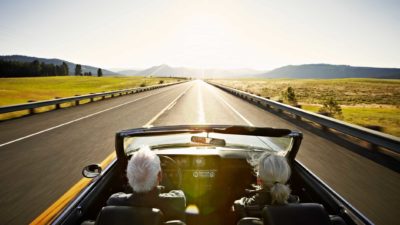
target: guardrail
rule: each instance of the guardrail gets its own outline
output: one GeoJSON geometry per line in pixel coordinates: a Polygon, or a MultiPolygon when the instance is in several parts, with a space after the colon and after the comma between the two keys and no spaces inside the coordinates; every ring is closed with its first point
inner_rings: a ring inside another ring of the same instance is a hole
{"type": "Polygon", "coordinates": [[[252,94],[239,90],[220,84],[207,81],[211,84],[232,94],[259,105],[261,105],[267,108],[271,107],[280,111],[284,111],[289,113],[293,115],[298,119],[304,118],[313,122],[320,124],[322,127],[336,130],[347,135],[349,135],[368,142],[374,146],[379,146],[387,149],[395,153],[400,154],[400,138],[387,134],[372,130],[356,125],[348,123],[332,118],[318,114],[306,111],[296,107],[291,106],[278,102],[274,101],[252,94]]]}
{"type": "Polygon", "coordinates": [[[150,90],[156,89],[173,85],[181,83],[186,81],[180,81],[182,82],[171,83],[158,85],[154,85],[145,87],[140,87],[128,89],[98,93],[93,93],[85,95],[77,95],[73,97],[57,98],[53,100],[38,101],[21,104],[5,106],[0,107],[0,114],[18,111],[25,110],[29,110],[30,114],[36,113],[33,109],[47,106],[51,106],[55,105],[57,109],[61,108],[61,104],[74,102],[76,106],[79,105],[81,100],[90,99],[90,102],[93,102],[95,98],[105,99],[107,96],[111,98],[118,96],[129,94],[137,93],[150,90]]]}

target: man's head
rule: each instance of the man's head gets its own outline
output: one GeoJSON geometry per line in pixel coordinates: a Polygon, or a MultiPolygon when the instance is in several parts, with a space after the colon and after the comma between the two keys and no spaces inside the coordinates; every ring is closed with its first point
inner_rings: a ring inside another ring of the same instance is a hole
{"type": "Polygon", "coordinates": [[[135,152],[131,158],[128,163],[127,170],[127,176],[129,185],[132,187],[134,192],[140,193],[147,192],[153,189],[157,185],[159,184],[161,177],[161,172],[160,159],[155,153],[150,150],[148,146],[143,146],[145,147],[141,147],[139,151],[135,152]]]}

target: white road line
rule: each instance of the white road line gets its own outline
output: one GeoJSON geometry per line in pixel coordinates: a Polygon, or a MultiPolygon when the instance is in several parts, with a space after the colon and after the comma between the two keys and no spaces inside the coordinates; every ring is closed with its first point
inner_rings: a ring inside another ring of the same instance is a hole
{"type": "Polygon", "coordinates": [[[170,103],[164,108],[155,116],[143,126],[144,128],[148,127],[152,127],[153,126],[152,123],[154,123],[165,111],[169,110],[176,104],[177,100],[187,92],[187,90],[191,88],[193,86],[189,86],[189,87],[170,103]]]}
{"type": "Polygon", "coordinates": [[[215,96],[216,96],[226,105],[236,114],[250,126],[255,126],[241,114],[227,102],[218,94],[214,91],[216,90],[212,90],[210,86],[207,87],[214,92],[215,96]]]}
{"type": "Polygon", "coordinates": [[[134,102],[141,100],[145,98],[150,97],[157,94],[159,94],[162,92],[158,92],[130,101],[126,102],[122,104],[105,109],[79,118],[74,120],[68,121],[68,122],[57,125],[41,131],[31,134],[25,136],[5,143],[0,144],[0,148],[1,147],[20,141],[37,135],[47,132],[72,123],[77,122],[84,119],[89,118],[94,116],[105,112],[110,110],[115,109],[134,102]]]}
{"type": "Polygon", "coordinates": [[[205,116],[204,111],[203,98],[201,92],[201,88],[204,87],[204,83],[200,81],[198,82],[200,82],[198,86],[198,112],[197,110],[198,116],[198,123],[201,124],[205,124],[205,116]]]}
{"type": "MultiPolygon", "coordinates": [[[[254,126],[253,124],[242,115],[227,102],[218,94],[217,94],[215,90],[212,90],[217,97],[223,102],[234,112],[241,118],[250,126],[254,126]]],[[[282,149],[277,145],[271,141],[269,140],[264,140],[259,137],[257,138],[265,144],[272,148],[273,150],[277,150],[278,151],[282,149]],[[268,141],[268,143],[264,142],[267,141],[268,141]]],[[[207,87],[211,89],[211,87],[209,86],[207,87]]]]}

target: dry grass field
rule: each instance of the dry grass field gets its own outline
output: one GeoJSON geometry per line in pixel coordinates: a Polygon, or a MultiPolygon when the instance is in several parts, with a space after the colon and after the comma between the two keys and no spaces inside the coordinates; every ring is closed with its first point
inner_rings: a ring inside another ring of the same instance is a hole
{"type": "MultiPolygon", "coordinates": [[[[74,76],[60,76],[58,77],[12,78],[0,78],[0,106],[25,103],[31,100],[35,101],[46,100],[50,100],[56,97],[67,97],[76,95],[80,95],[105,91],[109,91],[144,86],[148,86],[163,83],[168,83],[177,81],[179,79],[173,78],[139,77],[96,77],[74,76]]],[[[0,114],[0,120],[2,120],[22,116],[29,113],[26,111],[19,111],[10,113],[0,114]]],[[[41,112],[50,110],[55,107],[44,107],[36,110],[37,112],[41,112]]],[[[66,108],[69,104],[62,105],[66,108]]],[[[85,103],[83,100],[81,103],[85,103]]]]}
{"type": "Polygon", "coordinates": [[[383,127],[383,132],[400,137],[400,80],[378,79],[352,79],[252,79],[222,80],[212,80],[215,82],[256,94],[265,97],[269,97],[273,100],[283,100],[281,92],[286,90],[289,86],[293,88],[297,99],[302,108],[316,113],[322,107],[322,103],[327,99],[332,98],[336,100],[341,106],[343,115],[341,119],[348,122],[363,126],[376,125],[383,127]]]}

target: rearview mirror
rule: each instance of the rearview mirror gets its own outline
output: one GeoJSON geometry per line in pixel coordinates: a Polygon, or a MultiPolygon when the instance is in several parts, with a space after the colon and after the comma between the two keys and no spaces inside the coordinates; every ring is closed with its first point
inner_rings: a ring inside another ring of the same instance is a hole
{"type": "Polygon", "coordinates": [[[87,178],[93,178],[99,176],[102,171],[102,169],[100,165],[96,164],[92,164],[83,168],[82,173],[83,176],[87,178]]]}
{"type": "Polygon", "coordinates": [[[224,139],[212,138],[196,136],[192,136],[191,139],[192,142],[197,143],[205,144],[209,144],[217,146],[225,146],[226,144],[225,140],[224,139]]]}

